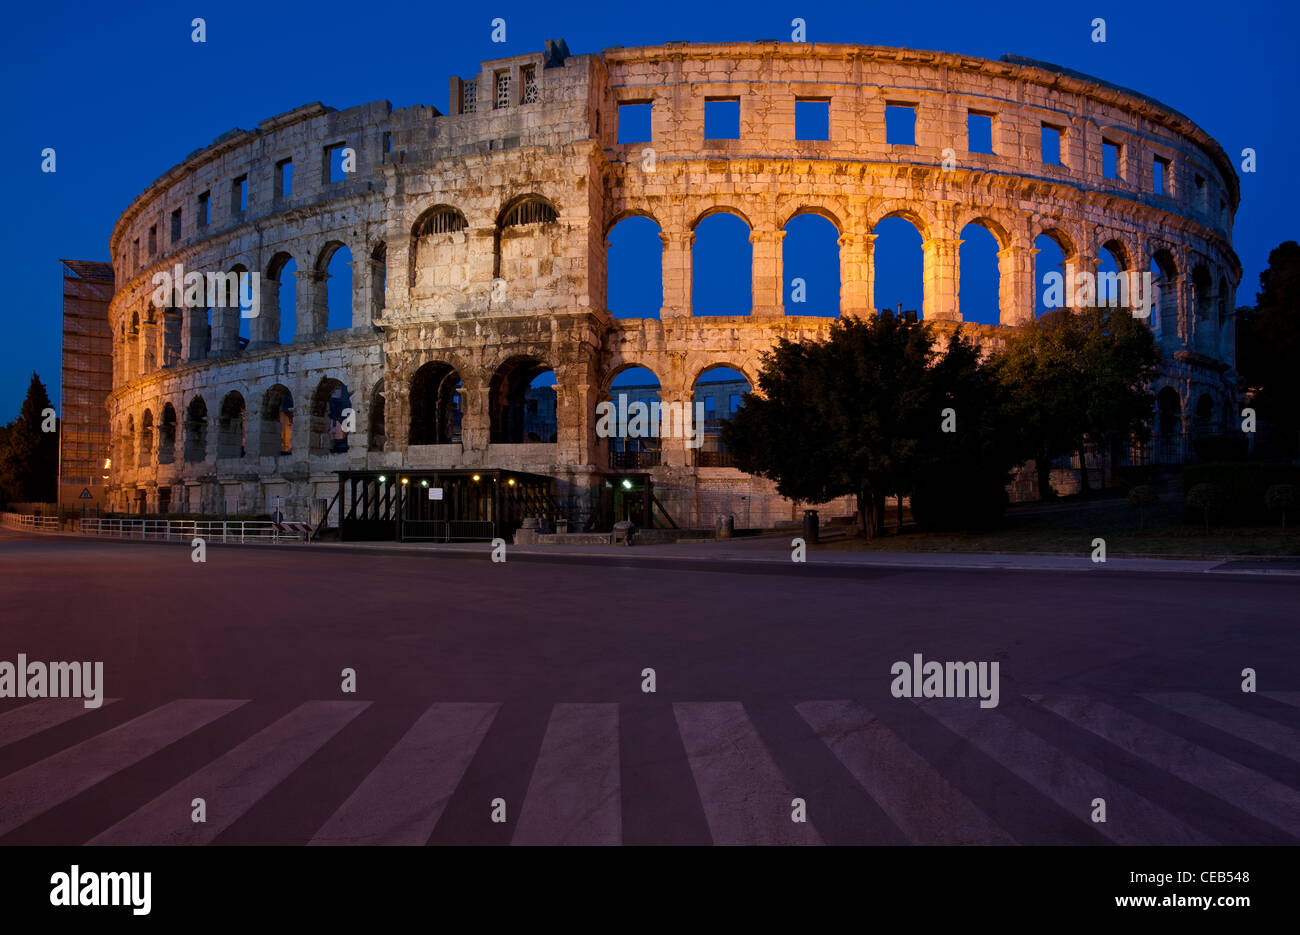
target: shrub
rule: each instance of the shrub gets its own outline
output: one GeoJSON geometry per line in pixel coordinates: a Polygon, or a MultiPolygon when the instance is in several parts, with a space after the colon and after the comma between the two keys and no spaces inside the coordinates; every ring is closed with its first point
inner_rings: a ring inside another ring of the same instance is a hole
{"type": "Polygon", "coordinates": [[[1282,512],[1282,529],[1285,534],[1286,527],[1286,514],[1289,509],[1293,508],[1300,498],[1300,488],[1292,484],[1276,484],[1269,487],[1265,495],[1265,503],[1268,509],[1282,512]]]}
{"type": "Polygon", "coordinates": [[[1226,523],[1255,522],[1269,524],[1273,519],[1265,505],[1265,494],[1269,487],[1278,484],[1300,485],[1300,467],[1286,463],[1254,461],[1240,462],[1213,462],[1185,466],[1182,471],[1182,488],[1187,491],[1200,484],[1213,484],[1222,490],[1220,501],[1212,509],[1212,516],[1217,522],[1226,523]]]}
{"type": "Polygon", "coordinates": [[[1146,508],[1155,505],[1159,500],[1159,495],[1151,485],[1142,484],[1132,488],[1128,495],[1128,504],[1139,511],[1140,529],[1144,527],[1144,516],[1146,508]]]}
{"type": "Polygon", "coordinates": [[[927,531],[943,531],[985,528],[999,524],[1009,501],[1003,477],[983,477],[976,473],[945,473],[919,479],[911,496],[911,514],[920,528],[927,531]]]}
{"type": "Polygon", "coordinates": [[[1210,511],[1216,507],[1223,500],[1223,490],[1218,485],[1208,483],[1194,485],[1186,494],[1186,500],[1189,506],[1203,513],[1206,533],[1208,536],[1210,511]]]}

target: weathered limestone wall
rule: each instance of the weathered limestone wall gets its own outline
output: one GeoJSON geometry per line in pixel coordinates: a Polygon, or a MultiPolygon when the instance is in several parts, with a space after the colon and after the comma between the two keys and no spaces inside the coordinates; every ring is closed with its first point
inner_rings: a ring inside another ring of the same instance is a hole
{"type": "MultiPolygon", "coordinates": [[[[966,224],[981,223],[999,242],[1002,326],[974,326],[987,345],[1034,315],[1034,238],[1047,233],[1078,270],[1093,270],[1104,247],[1128,270],[1161,265],[1161,307],[1152,320],[1168,363],[1157,387],[1177,390],[1185,430],[1202,395],[1222,414],[1236,404],[1231,312],[1241,269],[1230,244],[1237,176],[1219,146],[1187,118],[1139,95],[1033,63],[858,46],[676,43],[547,61],[541,53],[485,62],[476,76],[451,79],[450,112],[376,102],[338,112],[314,103],[223,137],[170,170],[133,201],[116,226],[110,243],[119,289],[110,309],[116,375],[109,405],[114,448],[110,502],[155,509],[167,489],[172,509],[265,511],[281,496],[291,517],[305,519],[341,469],[484,466],[546,473],[561,478],[561,494],[583,498],[609,461],[593,412],[619,370],[641,365],[659,377],[663,402],[690,402],[698,375],[711,366],[733,366],[754,383],[761,354],[779,339],[824,336],[829,320],[785,314],[780,246],[788,219],[809,211],[829,219],[840,233],[841,313],[864,314],[872,309],[874,225],[898,215],[923,235],[926,320],[960,322],[958,247],[966,224]],[[711,317],[691,303],[693,231],[703,217],[724,210],[749,225],[753,247],[753,309],[747,317],[711,317]],[[663,305],[658,319],[614,319],[606,306],[606,238],[614,224],[632,214],[651,217],[663,233],[663,305]],[[189,271],[247,270],[262,274],[262,309],[241,349],[238,309],[152,307],[153,274],[180,263],[189,271]],[[555,368],[558,441],[493,442],[501,381],[521,361],[555,368]],[[409,445],[411,383],[425,364],[450,364],[464,385],[461,441],[451,444],[409,445]],[[331,453],[319,419],[332,380],[347,385],[357,418],[347,453],[331,453]],[[349,327],[328,330],[327,266],[344,245],[353,257],[349,327]],[[705,100],[739,99],[740,139],[704,139],[705,100]],[[800,98],[829,100],[829,140],[795,139],[795,102],[800,98]],[[618,144],[619,103],[652,103],[651,140],[618,144]],[[887,102],[916,107],[916,145],[889,144],[884,131],[887,102]],[[969,111],[993,114],[993,154],[967,153],[966,118],[969,111]],[[292,454],[281,456],[274,398],[283,386],[295,399],[292,454]],[[223,408],[233,392],[245,401],[244,454],[232,448],[223,408]],[[1044,165],[1038,145],[1043,122],[1062,129],[1062,166],[1044,165]],[[353,147],[358,168],[341,181],[329,181],[328,151],[353,147]],[[296,331],[281,327],[280,298],[289,294],[288,260],[296,263],[296,331]],[[1102,140],[1122,146],[1120,179],[1102,178],[1102,140]],[[1158,156],[1172,167],[1168,193],[1153,193],[1152,162],[1158,156]],[[159,426],[169,405],[179,426],[170,454],[159,426]],[[281,192],[276,179],[285,159],[294,163],[292,192],[281,192]],[[198,225],[199,197],[206,192],[210,219],[198,225]],[[239,210],[236,184],[247,178],[247,207],[239,210]]],[[[767,483],[729,468],[698,467],[684,440],[665,439],[653,474],[659,496],[681,524],[710,525],[719,511],[765,524],[798,517],[767,483]]]]}

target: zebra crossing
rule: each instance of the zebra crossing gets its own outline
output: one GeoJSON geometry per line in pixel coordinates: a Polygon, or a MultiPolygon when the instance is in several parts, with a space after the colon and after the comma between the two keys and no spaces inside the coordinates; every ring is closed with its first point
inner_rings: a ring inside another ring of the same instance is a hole
{"type": "MultiPolygon", "coordinates": [[[[1029,824],[1040,811],[1046,828],[1069,822],[1057,843],[1175,844],[1300,843],[1300,691],[1225,698],[1190,692],[1156,692],[1128,698],[1097,698],[1074,694],[1025,695],[989,712],[959,700],[869,701],[850,699],[793,701],[789,705],[827,752],[824,769],[841,769],[899,832],[894,838],[918,844],[1015,844],[1026,839],[991,803],[1011,785],[1029,824]],[[1096,799],[1105,800],[1106,822],[1094,821],[1096,799]],[[1233,816],[1249,816],[1232,838],[1233,816]]],[[[485,825],[498,810],[515,845],[624,844],[626,754],[646,739],[623,727],[620,703],[555,703],[536,747],[513,752],[532,761],[525,792],[495,809],[493,789],[460,790],[488,737],[515,702],[438,702],[410,713],[411,722],[344,793],[325,803],[327,815],[303,844],[426,844],[456,803],[477,802],[485,825]]],[[[312,700],[271,712],[229,749],[198,755],[179,780],[142,791],[99,826],[76,837],[88,844],[204,844],[216,842],[325,752],[341,763],[351,754],[347,732],[384,701],[312,700]],[[205,822],[191,821],[192,805],[200,797],[206,805],[205,822]]],[[[257,714],[249,699],[176,699],[139,710],[122,707],[120,722],[81,739],[68,733],[91,714],[79,702],[34,700],[0,713],[0,843],[36,820],[57,820],[62,809],[124,771],[146,769],[152,758],[238,712],[257,714]],[[63,735],[73,739],[49,753],[63,735]]],[[[842,824],[813,787],[792,784],[782,737],[741,701],[679,701],[665,705],[681,745],[637,753],[680,760],[713,843],[735,845],[852,843],[836,831],[842,824]]],[[[99,712],[112,712],[121,699],[107,699],[99,712]]]]}

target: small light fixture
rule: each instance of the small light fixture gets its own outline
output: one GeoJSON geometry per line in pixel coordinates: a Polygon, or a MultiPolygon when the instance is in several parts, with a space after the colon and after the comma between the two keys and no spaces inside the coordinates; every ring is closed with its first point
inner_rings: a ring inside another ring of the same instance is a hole
{"type": "Polygon", "coordinates": [[[406,485],[409,483],[409,479],[405,477],[401,478],[401,485],[406,485]]]}
{"type": "Polygon", "coordinates": [[[379,475],[378,479],[379,483],[383,484],[384,483],[386,482],[386,476],[384,475],[379,475]]]}
{"type": "Polygon", "coordinates": [[[476,482],[480,481],[480,475],[476,474],[475,473],[472,477],[472,481],[476,482]]]}
{"type": "Polygon", "coordinates": [[[430,485],[427,479],[426,480],[422,480],[421,485],[426,488],[430,485]]]}
{"type": "Polygon", "coordinates": [[[625,478],[622,483],[624,488],[628,490],[632,489],[633,485],[631,481],[625,478]]]}
{"type": "Polygon", "coordinates": [[[514,486],[516,482],[515,479],[511,478],[507,481],[509,485],[514,486]]]}

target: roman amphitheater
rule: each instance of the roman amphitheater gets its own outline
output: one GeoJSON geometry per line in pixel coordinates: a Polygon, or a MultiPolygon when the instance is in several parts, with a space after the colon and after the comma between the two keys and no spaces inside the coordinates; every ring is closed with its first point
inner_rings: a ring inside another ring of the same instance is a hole
{"type": "Polygon", "coordinates": [[[761,354],[780,338],[807,339],[825,335],[832,318],[797,314],[784,302],[783,238],[793,218],[812,213],[835,227],[841,315],[872,312],[876,226],[902,217],[920,232],[923,254],[923,318],[948,331],[961,324],[959,245],[973,225],[996,238],[997,321],[970,325],[987,346],[1036,314],[1035,256],[1046,236],[1078,271],[1096,271],[1105,257],[1119,270],[1155,271],[1159,302],[1150,320],[1163,352],[1152,459],[1179,460],[1189,437],[1225,426],[1236,405],[1232,312],[1241,270],[1230,239],[1240,191],[1233,166],[1219,145],[1188,118],[1140,94],[1043,63],[853,45],[769,43],[679,44],[571,55],[561,41],[535,53],[483,62],[477,75],[450,79],[450,112],[375,102],[340,111],[314,103],[222,136],[167,172],[133,200],[113,230],[110,247],[116,287],[109,313],[113,342],[109,505],[122,512],[283,513],[291,519],[371,520],[391,530],[390,494],[401,478],[423,487],[490,482],[528,492],[525,509],[593,528],[607,490],[652,484],[658,512],[684,527],[710,526],[721,512],[764,526],[798,517],[796,506],[730,465],[724,452],[665,437],[653,451],[617,452],[595,430],[595,409],[622,370],[652,371],[663,403],[692,401],[707,370],[726,366],[755,385],[761,354]],[[730,214],[747,226],[753,266],[748,315],[720,314],[692,303],[695,230],[716,214],[730,214]],[[607,305],[607,241],[616,226],[638,216],[658,225],[663,302],[656,317],[627,318],[607,305]],[[154,306],[154,274],[178,265],[187,271],[260,273],[260,314],[244,319],[237,307],[154,306]],[[735,138],[706,139],[706,109],[720,101],[739,110],[735,138]],[[540,392],[544,372],[554,373],[552,431],[529,431],[540,392]],[[620,115],[649,104],[649,139],[620,142],[620,115]],[[797,131],[797,110],[811,103],[826,115],[822,139],[797,131]],[[915,123],[911,141],[890,140],[886,109],[903,109],[915,123]],[[972,114],[991,126],[989,153],[967,145],[972,114]],[[330,297],[345,272],[351,300],[330,297]],[[294,314],[280,315],[289,288],[294,314]]]}

